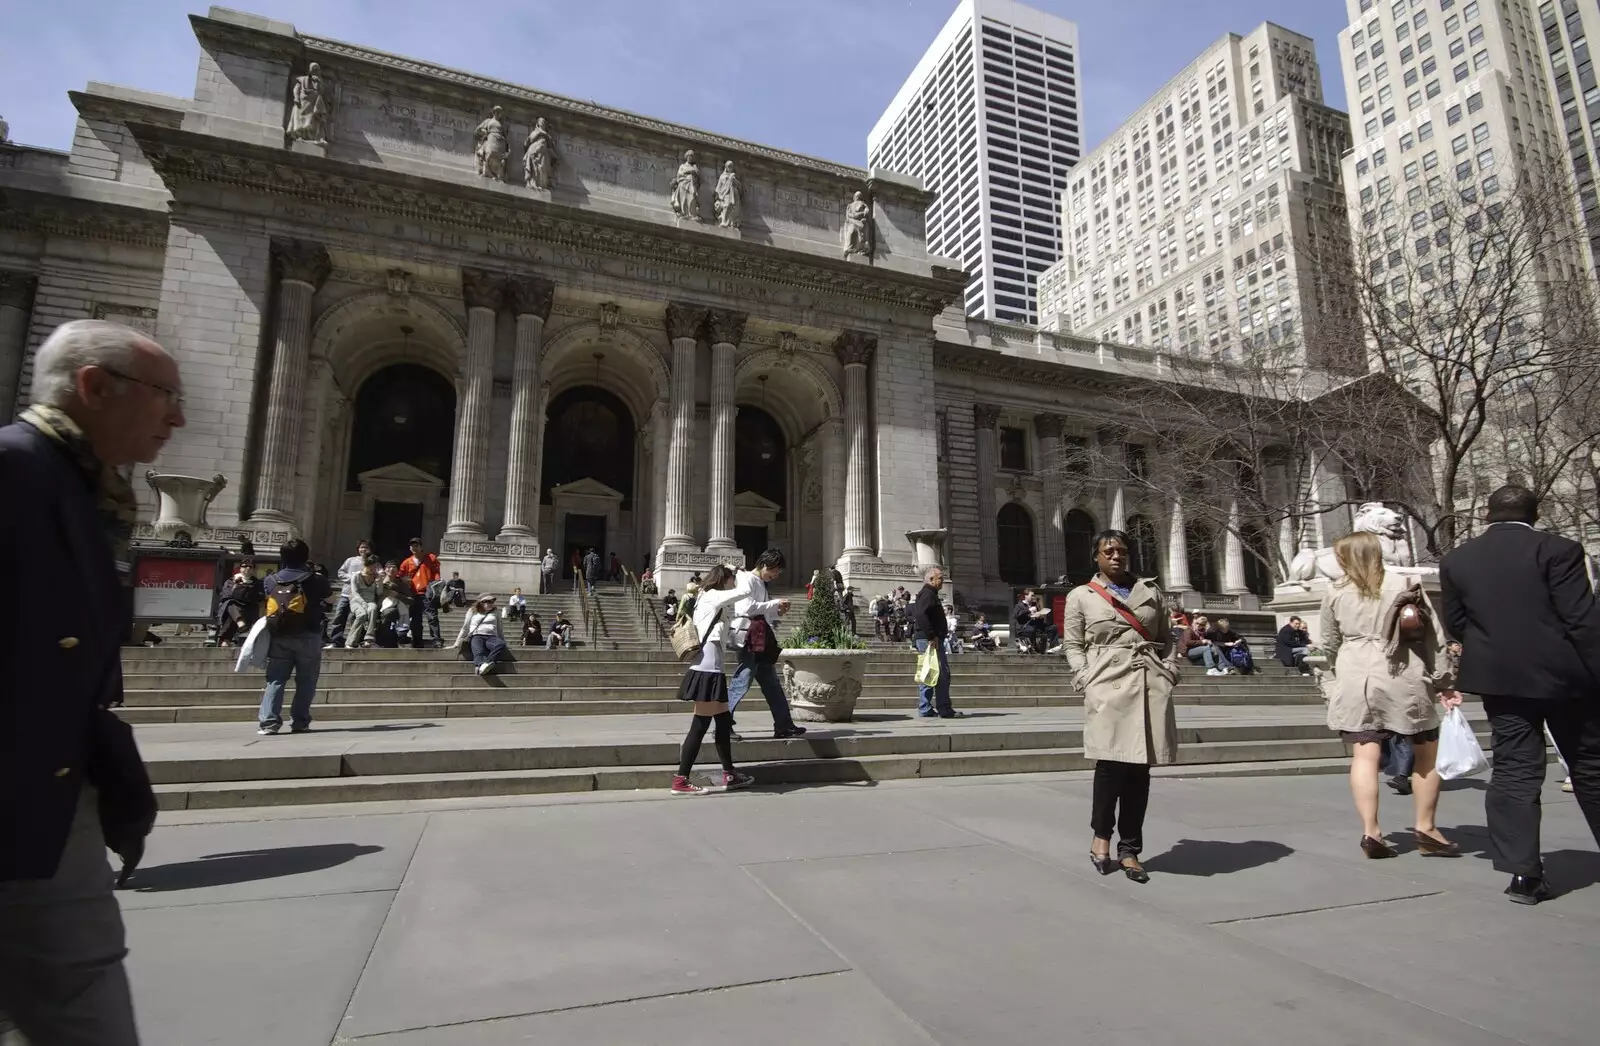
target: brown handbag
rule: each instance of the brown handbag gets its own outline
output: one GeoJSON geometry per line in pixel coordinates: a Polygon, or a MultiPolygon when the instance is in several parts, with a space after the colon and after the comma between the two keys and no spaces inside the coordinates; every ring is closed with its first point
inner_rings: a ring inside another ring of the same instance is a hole
{"type": "Polygon", "coordinates": [[[1397,615],[1397,631],[1402,642],[1418,642],[1424,639],[1429,629],[1430,624],[1426,608],[1418,603],[1406,603],[1399,608],[1397,615]]]}

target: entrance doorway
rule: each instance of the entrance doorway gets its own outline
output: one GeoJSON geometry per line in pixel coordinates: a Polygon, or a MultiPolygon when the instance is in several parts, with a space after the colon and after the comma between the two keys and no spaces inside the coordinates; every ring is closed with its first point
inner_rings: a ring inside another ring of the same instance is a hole
{"type": "Polygon", "coordinates": [[[600,556],[603,564],[607,563],[607,550],[605,546],[606,517],[602,516],[569,513],[565,516],[564,529],[564,551],[561,577],[569,579],[575,576],[575,564],[580,563],[585,553],[592,547],[600,556]]]}
{"type": "Polygon", "coordinates": [[[744,554],[746,569],[751,568],[757,556],[768,548],[768,528],[764,526],[744,525],[735,525],[735,542],[744,554]]]}
{"type": "Polygon", "coordinates": [[[409,539],[422,535],[424,506],[420,503],[381,501],[374,502],[371,540],[374,555],[384,562],[392,560],[398,563],[409,555],[408,546],[409,539]]]}

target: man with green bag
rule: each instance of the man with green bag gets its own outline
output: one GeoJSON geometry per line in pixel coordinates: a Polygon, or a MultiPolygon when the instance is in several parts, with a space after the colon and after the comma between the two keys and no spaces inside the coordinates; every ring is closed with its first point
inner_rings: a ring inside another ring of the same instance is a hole
{"type": "Polygon", "coordinates": [[[918,716],[925,718],[937,717],[946,719],[961,718],[964,714],[953,709],[950,698],[950,676],[944,641],[948,627],[939,592],[943,585],[943,575],[940,567],[927,567],[924,573],[925,583],[917,595],[912,607],[912,616],[915,644],[919,654],[918,679],[934,674],[936,664],[936,678],[932,684],[921,683],[918,716]],[[923,658],[928,658],[932,663],[924,666],[923,658]]]}

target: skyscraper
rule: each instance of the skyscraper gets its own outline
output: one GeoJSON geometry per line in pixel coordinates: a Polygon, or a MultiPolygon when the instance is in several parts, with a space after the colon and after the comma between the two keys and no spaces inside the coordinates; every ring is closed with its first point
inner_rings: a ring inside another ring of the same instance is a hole
{"type": "Polygon", "coordinates": [[[1081,153],[1080,100],[1077,29],[1074,23],[1009,0],[962,0],[867,137],[869,166],[911,174],[939,195],[926,216],[929,252],[959,260],[969,275],[964,304],[968,315],[1018,322],[1037,322],[1037,279],[1062,253],[1058,196],[1081,153]]]}
{"type": "Polygon", "coordinates": [[[1360,348],[1319,320],[1340,308],[1334,298],[1349,284],[1348,227],[1339,163],[1349,143],[1349,117],[1324,105],[1313,40],[1268,22],[1244,36],[1229,33],[1207,48],[1079,163],[1062,197],[1066,242],[1062,260],[1041,276],[1040,323],[1097,338],[1208,356],[1233,356],[1261,352],[1336,367],[1350,366],[1360,348]]]}

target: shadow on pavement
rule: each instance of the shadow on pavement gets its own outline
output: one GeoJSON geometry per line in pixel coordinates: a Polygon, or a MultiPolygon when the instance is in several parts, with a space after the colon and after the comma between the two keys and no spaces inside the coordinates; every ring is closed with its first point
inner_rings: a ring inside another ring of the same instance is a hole
{"type": "Polygon", "coordinates": [[[1468,791],[1466,790],[1486,791],[1489,783],[1485,780],[1476,778],[1461,778],[1452,780],[1441,781],[1441,792],[1468,791]]]}
{"type": "Polygon", "coordinates": [[[333,843],[206,855],[196,860],[137,869],[129,879],[128,888],[138,892],[161,892],[221,886],[321,871],[344,864],[358,857],[382,851],[382,846],[333,843]]]}
{"type": "Polygon", "coordinates": [[[387,722],[355,727],[313,727],[312,733],[320,734],[344,732],[389,732],[441,727],[442,724],[431,722],[412,723],[400,722],[387,722]]]}
{"type": "Polygon", "coordinates": [[[1600,852],[1581,850],[1561,850],[1544,854],[1544,861],[1546,874],[1557,896],[1577,891],[1600,883],[1600,852]]]}
{"type": "Polygon", "coordinates": [[[1144,862],[1148,872],[1206,877],[1238,872],[1275,862],[1294,853],[1293,848],[1278,842],[1260,840],[1240,842],[1182,839],[1171,849],[1144,862]]]}

